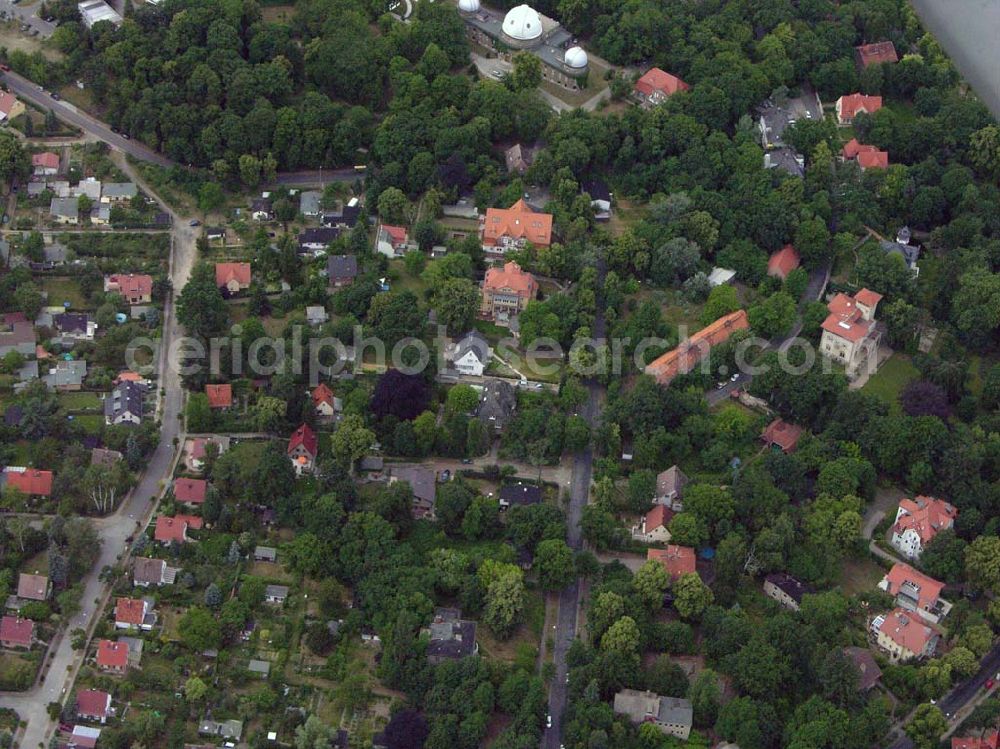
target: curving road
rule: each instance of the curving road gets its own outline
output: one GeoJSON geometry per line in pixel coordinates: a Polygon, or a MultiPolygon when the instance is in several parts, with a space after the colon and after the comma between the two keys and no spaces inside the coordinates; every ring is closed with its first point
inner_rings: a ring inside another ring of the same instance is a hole
{"type": "MultiPolygon", "coordinates": [[[[102,568],[116,564],[127,549],[127,538],[147,521],[172,473],[177,454],[174,440],[182,441],[182,412],[184,396],[179,375],[174,368],[166,366],[166,356],[161,355],[158,385],[164,390],[160,403],[161,432],[159,445],[151,456],[137,486],[115,514],[95,522],[101,542],[99,560],[83,579],[84,589],[80,613],[68,623],[61,638],[52,647],[43,676],[34,689],[28,692],[0,694],[0,706],[13,708],[27,724],[19,745],[25,749],[46,746],[53,724],[45,710],[49,702],[61,700],[75,677],[81,662],[80,653],[73,650],[68,632],[80,627],[90,633],[95,617],[99,617],[111,589],[99,579],[102,568]]],[[[137,174],[120,154],[114,154],[117,164],[170,214],[175,224],[168,272],[175,290],[182,288],[188,279],[196,257],[196,231],[188,226],[186,218],[178,216],[137,174]]],[[[164,304],[164,323],[161,352],[169,351],[170,343],[182,335],[175,313],[172,294],[164,304]]]]}

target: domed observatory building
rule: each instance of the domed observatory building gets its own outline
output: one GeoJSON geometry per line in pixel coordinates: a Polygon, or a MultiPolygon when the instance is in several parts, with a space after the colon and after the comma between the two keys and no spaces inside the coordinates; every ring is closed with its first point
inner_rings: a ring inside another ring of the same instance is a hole
{"type": "Polygon", "coordinates": [[[589,65],[587,53],[580,47],[573,44],[572,35],[556,21],[541,14],[526,4],[519,5],[508,11],[505,15],[482,6],[479,0],[458,0],[458,10],[465,22],[468,36],[473,43],[487,49],[500,59],[510,62],[517,51],[529,51],[541,60],[543,79],[570,90],[579,90],[586,87],[589,65]]]}

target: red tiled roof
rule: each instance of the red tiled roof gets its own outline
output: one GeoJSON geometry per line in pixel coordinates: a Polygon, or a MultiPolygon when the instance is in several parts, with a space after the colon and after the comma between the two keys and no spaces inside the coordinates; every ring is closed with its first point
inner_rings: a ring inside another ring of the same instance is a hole
{"type": "Polygon", "coordinates": [[[884,63],[893,63],[898,62],[898,57],[892,41],[882,41],[863,45],[856,47],[857,57],[862,66],[866,68],[870,65],[884,63]]]}
{"type": "Polygon", "coordinates": [[[115,622],[128,624],[138,626],[142,624],[144,618],[146,607],[145,602],[141,599],[122,598],[117,599],[115,610],[115,622]]]}
{"type": "Polygon", "coordinates": [[[407,238],[407,231],[405,227],[386,224],[382,224],[382,228],[389,238],[394,246],[405,242],[407,238]]]}
{"type": "Polygon", "coordinates": [[[18,582],[17,597],[28,600],[43,601],[48,597],[48,590],[49,582],[47,576],[34,574],[20,573],[18,582]]]}
{"type": "Polygon", "coordinates": [[[30,468],[20,469],[6,468],[6,479],[8,486],[15,488],[26,494],[46,497],[51,495],[53,480],[53,472],[30,468]]]}
{"type": "Polygon", "coordinates": [[[128,645],[124,642],[117,642],[105,639],[99,641],[97,653],[97,665],[102,668],[122,669],[126,667],[128,662],[128,645]]]}
{"type": "Polygon", "coordinates": [[[649,96],[655,92],[659,92],[666,96],[670,96],[680,91],[685,91],[689,89],[689,85],[679,78],[655,66],[641,76],[636,83],[634,89],[645,96],[649,96]]]}
{"type": "Polygon", "coordinates": [[[288,447],[288,453],[291,454],[297,447],[301,446],[313,457],[317,456],[318,444],[318,440],[314,431],[306,424],[302,424],[291,436],[288,447]]]}
{"type": "Polygon", "coordinates": [[[889,159],[887,151],[875,150],[863,151],[857,155],[857,162],[862,170],[874,168],[886,169],[889,165],[889,159]]]}
{"type": "Polygon", "coordinates": [[[232,280],[236,280],[241,287],[250,285],[251,281],[251,267],[249,263],[231,262],[233,263],[217,263],[215,267],[216,279],[217,286],[226,286],[232,280]]]}
{"type": "Polygon", "coordinates": [[[94,716],[100,718],[105,718],[109,715],[110,701],[110,695],[103,691],[85,689],[87,690],[79,690],[76,697],[77,709],[77,714],[84,716],[94,716]]]}
{"type": "Polygon", "coordinates": [[[879,630],[897,644],[915,654],[921,654],[934,635],[939,634],[939,629],[921,620],[918,615],[901,608],[897,608],[885,615],[884,621],[879,630]]]}
{"type": "Polygon", "coordinates": [[[206,384],[205,388],[205,392],[209,402],[210,408],[229,408],[232,404],[232,385],[228,383],[223,384],[206,384]]]}
{"type": "Polygon", "coordinates": [[[771,422],[764,430],[762,434],[763,441],[769,445],[778,445],[784,453],[789,453],[794,451],[801,436],[804,430],[801,426],[790,424],[779,418],[771,422]]]}
{"type": "Polygon", "coordinates": [[[523,297],[534,298],[538,290],[538,283],[532,274],[523,270],[516,262],[509,261],[502,268],[492,267],[487,270],[483,285],[483,289],[496,290],[509,289],[523,297]]]}
{"type": "Polygon", "coordinates": [[[537,247],[547,247],[551,244],[553,216],[549,214],[536,212],[521,198],[508,209],[488,208],[482,227],[484,245],[493,246],[499,243],[501,236],[527,240],[537,247]]]}
{"type": "Polygon", "coordinates": [[[857,303],[873,309],[881,299],[881,295],[867,289],[861,289],[852,297],[839,292],[828,304],[829,315],[821,325],[824,330],[836,336],[852,342],[858,341],[866,337],[874,327],[874,321],[865,320],[861,311],[858,307],[857,303]]]}
{"type": "Polygon", "coordinates": [[[312,401],[315,408],[322,404],[327,404],[332,408],[334,405],[334,392],[324,383],[320,383],[312,392],[312,401]]]}
{"type": "Polygon", "coordinates": [[[770,256],[768,263],[768,275],[775,276],[784,280],[792,270],[798,268],[800,264],[800,256],[796,249],[790,244],[786,244],[781,250],[777,251],[770,256]]]}
{"type": "Polygon", "coordinates": [[[6,92],[0,92],[0,111],[4,116],[8,116],[18,100],[13,94],[6,92]]]}
{"type": "Polygon", "coordinates": [[[117,384],[121,382],[143,382],[144,380],[143,376],[138,373],[131,371],[123,371],[118,374],[112,384],[117,384]]]}
{"type": "Polygon", "coordinates": [[[195,530],[202,528],[202,519],[196,516],[188,515],[178,515],[171,517],[161,515],[157,519],[154,535],[155,541],[167,543],[175,540],[182,542],[186,539],[186,532],[188,528],[195,530]]]}
{"type": "Polygon", "coordinates": [[[676,545],[669,545],[664,549],[647,549],[647,560],[655,560],[662,564],[673,579],[696,571],[695,549],[676,545]]]}
{"type": "Polygon", "coordinates": [[[918,589],[918,604],[921,609],[931,609],[939,599],[944,584],[918,571],[909,565],[901,562],[894,565],[884,579],[887,584],[887,592],[894,596],[898,594],[903,584],[909,582],[918,589]]]}
{"type": "Polygon", "coordinates": [[[1000,749],[1000,731],[995,730],[981,737],[973,737],[951,738],[951,749],[1000,749]]]}
{"type": "Polygon", "coordinates": [[[912,529],[916,532],[923,545],[929,543],[940,530],[950,528],[954,523],[954,519],[958,513],[955,507],[944,501],[936,498],[918,495],[915,499],[903,498],[898,507],[906,513],[899,517],[893,528],[894,532],[899,533],[912,529]]]}
{"type": "Polygon", "coordinates": [[[877,111],[882,107],[882,96],[870,96],[857,93],[843,96],[838,101],[840,105],[839,109],[840,118],[849,120],[854,118],[856,114],[862,111],[872,114],[877,111]]]}
{"type": "Polygon", "coordinates": [[[14,616],[4,616],[0,622],[0,642],[9,643],[26,647],[32,644],[33,638],[34,622],[29,619],[24,619],[14,616]]]}
{"type": "Polygon", "coordinates": [[[843,146],[841,154],[845,159],[854,159],[861,153],[868,151],[874,151],[878,150],[875,146],[862,144],[855,138],[853,138],[843,146]]]}
{"type": "Polygon", "coordinates": [[[123,296],[129,297],[142,296],[151,296],[153,280],[150,275],[142,274],[113,274],[108,277],[108,281],[109,285],[117,286],[123,296]]]}
{"type": "Polygon", "coordinates": [[[724,316],[699,331],[674,349],[664,354],[646,366],[645,373],[655,377],[658,383],[667,384],[679,374],[690,372],[709,352],[711,348],[724,342],[735,332],[749,328],[748,316],[745,310],[739,310],[724,316]]]}
{"type": "Polygon", "coordinates": [[[661,527],[668,526],[674,516],[674,512],[668,506],[657,504],[645,515],[644,522],[644,528],[646,534],[661,527]]]}
{"type": "Polygon", "coordinates": [[[175,479],[174,485],[174,496],[178,501],[191,504],[201,504],[205,501],[208,484],[207,480],[191,478],[182,478],[175,479]]]}
{"type": "Polygon", "coordinates": [[[58,169],[60,162],[60,158],[58,154],[51,152],[32,154],[32,167],[40,167],[48,169],[58,169]]]}

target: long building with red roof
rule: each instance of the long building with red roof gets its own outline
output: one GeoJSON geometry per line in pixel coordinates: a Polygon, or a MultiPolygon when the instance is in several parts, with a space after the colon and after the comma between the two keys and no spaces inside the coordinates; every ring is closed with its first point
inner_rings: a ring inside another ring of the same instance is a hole
{"type": "Polygon", "coordinates": [[[738,310],[720,318],[696,333],[677,347],[661,356],[646,366],[644,372],[654,377],[660,385],[668,385],[677,375],[692,372],[698,364],[709,355],[711,348],[726,342],[735,332],[750,328],[746,310],[738,310]]]}
{"type": "Polygon", "coordinates": [[[4,473],[7,485],[29,496],[41,496],[46,497],[51,496],[54,476],[51,471],[20,467],[7,467],[4,473]]]}

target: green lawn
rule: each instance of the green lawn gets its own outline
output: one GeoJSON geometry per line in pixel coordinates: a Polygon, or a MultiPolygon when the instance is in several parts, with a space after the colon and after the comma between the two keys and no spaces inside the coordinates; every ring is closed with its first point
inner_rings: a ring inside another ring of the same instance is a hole
{"type": "Polygon", "coordinates": [[[83,430],[89,434],[95,435],[100,434],[104,425],[104,417],[100,414],[87,414],[74,417],[74,423],[80,426],[83,430]]]}
{"type": "Polygon", "coordinates": [[[59,393],[58,399],[61,406],[68,411],[98,411],[101,407],[102,401],[95,392],[79,392],[59,393]]]}
{"type": "Polygon", "coordinates": [[[896,352],[885,363],[882,367],[866,384],[863,388],[865,392],[876,395],[885,401],[893,409],[898,408],[898,395],[908,383],[919,378],[919,373],[908,356],[896,352]]]}
{"type": "Polygon", "coordinates": [[[71,303],[71,308],[77,310],[88,309],[89,307],[80,290],[78,282],[72,278],[56,277],[41,279],[40,286],[47,294],[47,305],[52,306],[60,306],[67,301],[71,303]]]}

